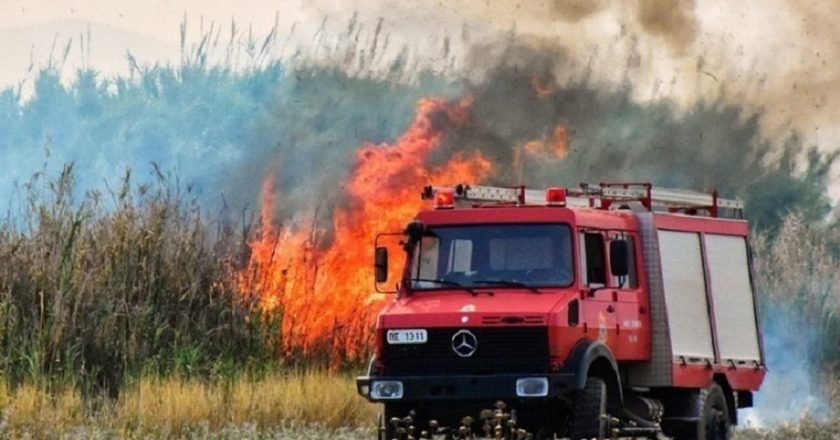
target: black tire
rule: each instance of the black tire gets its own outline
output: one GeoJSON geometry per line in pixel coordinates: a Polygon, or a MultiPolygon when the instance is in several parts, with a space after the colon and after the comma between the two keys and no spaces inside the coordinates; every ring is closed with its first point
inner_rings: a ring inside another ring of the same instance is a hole
{"type": "Polygon", "coordinates": [[[730,436],[730,415],[726,397],[721,387],[714,383],[708,387],[700,390],[697,396],[697,423],[688,423],[677,427],[674,439],[679,440],[728,440],[730,436]]]}
{"type": "Polygon", "coordinates": [[[726,397],[722,389],[717,383],[713,383],[712,385],[700,391],[699,398],[699,407],[702,412],[700,416],[697,428],[697,440],[728,440],[730,437],[730,415],[726,397]]]}
{"type": "Polygon", "coordinates": [[[571,440],[594,439],[606,439],[608,424],[606,419],[607,393],[606,383],[599,377],[589,377],[584,388],[577,393],[572,411],[572,417],[569,431],[571,440]]]}

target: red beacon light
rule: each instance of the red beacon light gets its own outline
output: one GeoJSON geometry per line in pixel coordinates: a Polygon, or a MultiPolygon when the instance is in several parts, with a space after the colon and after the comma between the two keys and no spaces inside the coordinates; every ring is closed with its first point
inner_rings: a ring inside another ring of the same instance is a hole
{"type": "Polygon", "coordinates": [[[567,192],[566,188],[558,187],[554,187],[546,189],[546,201],[549,206],[559,206],[561,207],[566,206],[567,196],[567,192]]]}
{"type": "Polygon", "coordinates": [[[454,208],[455,203],[454,198],[454,191],[450,189],[444,190],[439,190],[435,192],[434,205],[436,209],[450,209],[454,208]]]}

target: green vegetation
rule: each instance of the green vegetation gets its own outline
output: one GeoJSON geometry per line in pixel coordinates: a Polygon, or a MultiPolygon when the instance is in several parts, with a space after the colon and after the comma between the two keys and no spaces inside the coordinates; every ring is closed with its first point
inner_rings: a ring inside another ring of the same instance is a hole
{"type": "Polygon", "coordinates": [[[231,275],[232,256],[237,255],[239,243],[227,224],[205,220],[195,203],[160,173],[156,184],[134,186],[127,174],[119,188],[104,193],[90,192],[80,199],[74,198],[72,167],[67,167],[55,180],[38,175],[27,184],[26,204],[21,215],[0,225],[0,372],[8,383],[77,384],[87,393],[116,395],[125,376],[143,372],[186,376],[230,375],[245,365],[261,365],[274,359],[273,323],[261,318],[252,303],[240,295],[231,275]]]}
{"type": "Polygon", "coordinates": [[[305,53],[284,61],[275,54],[279,45],[276,28],[261,42],[232,23],[227,46],[207,34],[197,43],[182,42],[183,51],[180,65],[140,65],[129,53],[127,74],[114,77],[103,76],[92,65],[79,70],[67,82],[63,57],[57,56],[20,85],[0,91],[0,160],[16,165],[0,174],[0,208],[14,207],[20,200],[20,186],[45,167],[52,174],[58,174],[65,163],[75,163],[75,190],[82,192],[120,181],[127,169],[135,170],[134,183],[148,183],[157,179],[150,164],[158,164],[162,170],[177,170],[178,177],[207,210],[226,210],[236,216],[256,202],[261,178],[271,170],[279,171],[282,191],[313,190],[336,184],[346,173],[354,152],[363,142],[381,142],[397,137],[413,117],[415,101],[427,94],[457,96],[461,89],[444,76],[418,73],[409,84],[404,62],[397,61],[383,74],[354,69],[358,61],[353,55],[364,49],[352,39],[341,39],[322,49],[328,53],[351,54],[318,66],[308,65],[305,53]],[[328,179],[310,179],[312,175],[335,176],[328,179]],[[32,96],[21,94],[30,87],[32,96]]]}

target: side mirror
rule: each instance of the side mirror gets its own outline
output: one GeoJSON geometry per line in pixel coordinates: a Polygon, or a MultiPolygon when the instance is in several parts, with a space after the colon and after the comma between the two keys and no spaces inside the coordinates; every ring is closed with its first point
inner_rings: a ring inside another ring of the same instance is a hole
{"type": "Polygon", "coordinates": [[[612,275],[618,277],[623,277],[628,275],[628,257],[629,247],[626,240],[612,240],[610,243],[610,266],[612,275]]]}
{"type": "Polygon", "coordinates": [[[375,269],[375,279],[377,283],[382,283],[387,281],[388,277],[388,249],[385,247],[376,247],[375,252],[375,261],[374,265],[375,269]]]}
{"type": "Polygon", "coordinates": [[[421,221],[415,220],[409,223],[408,223],[405,229],[405,233],[408,237],[410,243],[415,243],[421,240],[425,232],[425,226],[421,221]]]}

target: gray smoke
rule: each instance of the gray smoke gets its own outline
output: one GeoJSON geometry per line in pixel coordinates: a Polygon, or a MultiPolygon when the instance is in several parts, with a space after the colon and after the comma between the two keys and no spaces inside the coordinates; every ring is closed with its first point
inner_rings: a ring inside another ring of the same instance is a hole
{"type": "Polygon", "coordinates": [[[763,339],[767,365],[769,371],[760,392],[755,394],[755,407],[741,412],[741,416],[748,426],[763,428],[786,422],[796,421],[806,416],[818,420],[826,420],[831,414],[831,409],[826,399],[826,389],[820,378],[821,373],[818,360],[815,355],[820,349],[820,341],[825,335],[801,314],[793,313],[791,305],[784,306],[770,301],[761,304],[763,339]]]}
{"type": "Polygon", "coordinates": [[[821,220],[829,210],[824,187],[835,156],[821,154],[804,146],[794,130],[781,147],[763,136],[759,122],[761,114],[721,101],[709,102],[699,101],[687,111],[679,111],[677,104],[667,99],[641,103],[633,97],[634,87],[629,83],[617,86],[602,83],[588,75],[572,80],[559,79],[555,73],[563,64],[568,54],[555,46],[536,47],[511,35],[504,42],[474,47],[469,59],[474,63],[492,63],[483,81],[468,83],[466,93],[473,99],[472,110],[466,124],[453,130],[432,159],[432,164],[445,160],[455,151],[479,150],[497,165],[492,183],[505,184],[521,183],[534,186],[559,185],[575,186],[580,182],[618,181],[649,181],[657,185],[704,190],[719,189],[723,194],[746,198],[748,215],[758,229],[772,228],[788,210],[801,212],[811,221],[821,220]],[[567,154],[561,157],[543,151],[529,154],[525,146],[529,141],[550,141],[559,127],[568,135],[567,154]],[[805,156],[803,176],[795,170],[805,156]]]}

